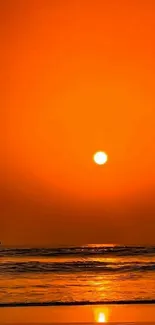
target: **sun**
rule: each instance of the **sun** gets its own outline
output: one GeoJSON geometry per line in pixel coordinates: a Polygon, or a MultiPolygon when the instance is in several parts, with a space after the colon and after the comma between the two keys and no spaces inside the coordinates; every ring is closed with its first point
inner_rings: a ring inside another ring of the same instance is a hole
{"type": "Polygon", "coordinates": [[[106,163],[108,159],[108,157],[106,153],[102,151],[99,151],[95,153],[93,157],[95,163],[99,165],[102,165],[106,163]]]}

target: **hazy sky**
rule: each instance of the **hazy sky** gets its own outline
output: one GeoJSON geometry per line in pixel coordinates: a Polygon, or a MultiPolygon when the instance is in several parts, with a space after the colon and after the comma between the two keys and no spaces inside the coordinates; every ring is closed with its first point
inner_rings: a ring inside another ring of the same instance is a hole
{"type": "MultiPolygon", "coordinates": [[[[1,129],[5,144],[4,157],[2,164],[2,181],[4,197],[0,223],[0,239],[6,244],[41,244],[128,243],[139,244],[154,243],[155,223],[155,93],[154,89],[155,67],[155,0],[63,0],[8,0],[1,2],[1,22],[3,34],[4,63],[2,68],[5,76],[7,93],[7,103],[5,119],[1,129]],[[108,163],[103,166],[96,166],[91,157],[98,150],[106,151],[109,157],[108,163]]],[[[2,87],[0,94],[4,95],[2,87]]]]}

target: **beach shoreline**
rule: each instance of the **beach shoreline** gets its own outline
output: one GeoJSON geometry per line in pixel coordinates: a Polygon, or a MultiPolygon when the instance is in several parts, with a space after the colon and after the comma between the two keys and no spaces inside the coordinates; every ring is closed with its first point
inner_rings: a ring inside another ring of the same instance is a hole
{"type": "Polygon", "coordinates": [[[115,304],[100,305],[66,306],[54,306],[18,307],[10,307],[0,308],[0,324],[38,324],[46,324],[81,323],[79,324],[85,323],[89,324],[96,323],[101,323],[100,319],[104,320],[101,322],[106,324],[115,323],[138,323],[155,324],[155,304],[130,304],[126,305],[122,304],[121,305],[115,304]]]}
{"type": "Polygon", "coordinates": [[[77,306],[90,306],[103,305],[101,306],[108,305],[155,305],[155,299],[151,300],[125,300],[105,301],[69,301],[65,302],[63,301],[59,301],[53,302],[55,301],[49,302],[48,301],[42,302],[20,302],[4,303],[0,303],[0,308],[5,308],[28,307],[59,307],[64,306],[68,307],[77,306]]]}

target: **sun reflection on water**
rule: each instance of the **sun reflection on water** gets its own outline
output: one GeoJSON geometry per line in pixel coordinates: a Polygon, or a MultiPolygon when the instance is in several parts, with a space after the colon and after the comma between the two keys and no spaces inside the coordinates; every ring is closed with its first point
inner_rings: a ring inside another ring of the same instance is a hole
{"type": "Polygon", "coordinates": [[[106,318],[104,313],[102,312],[100,312],[98,316],[98,321],[96,322],[101,323],[105,323],[106,322],[106,318]]]}
{"type": "Polygon", "coordinates": [[[98,308],[94,308],[94,314],[95,322],[98,323],[106,323],[108,320],[108,310],[104,308],[105,309],[101,308],[97,307],[98,308]]]}

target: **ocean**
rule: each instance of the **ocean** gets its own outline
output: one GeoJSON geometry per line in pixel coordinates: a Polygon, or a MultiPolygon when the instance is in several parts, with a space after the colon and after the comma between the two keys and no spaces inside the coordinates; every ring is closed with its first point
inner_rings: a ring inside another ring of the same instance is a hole
{"type": "Polygon", "coordinates": [[[126,246],[104,245],[87,245],[78,247],[40,248],[26,248],[0,247],[0,305],[21,304],[27,305],[32,304],[67,304],[108,303],[117,302],[115,303],[132,301],[136,303],[138,301],[153,301],[155,298],[155,247],[126,246]]]}

